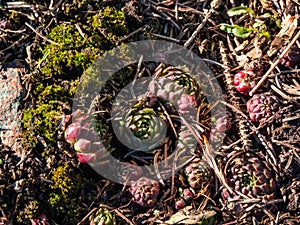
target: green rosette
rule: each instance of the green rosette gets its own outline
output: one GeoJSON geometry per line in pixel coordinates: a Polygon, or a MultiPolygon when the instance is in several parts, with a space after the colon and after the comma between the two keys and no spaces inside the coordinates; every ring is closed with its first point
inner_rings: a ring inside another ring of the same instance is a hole
{"type": "Polygon", "coordinates": [[[120,127],[119,133],[122,134],[122,142],[126,144],[131,150],[140,151],[151,152],[155,147],[160,146],[166,134],[167,129],[166,124],[166,119],[163,113],[155,111],[155,109],[146,106],[146,98],[145,98],[134,105],[128,113],[124,115],[120,121],[120,127]]]}

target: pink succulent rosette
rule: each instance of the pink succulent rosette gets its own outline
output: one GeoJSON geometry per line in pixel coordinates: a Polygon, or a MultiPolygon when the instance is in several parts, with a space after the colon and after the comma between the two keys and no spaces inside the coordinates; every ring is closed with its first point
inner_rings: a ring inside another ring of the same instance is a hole
{"type": "Polygon", "coordinates": [[[88,163],[94,166],[100,166],[107,155],[108,153],[104,147],[100,142],[100,138],[98,134],[91,128],[91,124],[88,119],[90,118],[86,115],[83,115],[82,111],[77,110],[67,117],[68,121],[72,120],[72,123],[68,125],[65,131],[64,135],[66,142],[70,143],[76,151],[79,162],[84,163],[88,163]]]}
{"type": "Polygon", "coordinates": [[[253,71],[251,70],[242,70],[235,74],[234,79],[234,87],[235,87],[237,91],[246,96],[248,96],[249,92],[250,91],[254,88],[255,84],[255,83],[253,80],[255,75],[253,71]]]}
{"type": "MultiPolygon", "coordinates": [[[[225,203],[229,204],[233,201],[237,203],[236,208],[237,210],[232,211],[233,215],[239,216],[245,210],[249,207],[249,202],[242,200],[247,199],[255,199],[259,200],[264,203],[272,200],[276,198],[278,188],[275,174],[270,164],[262,158],[257,155],[250,153],[242,153],[232,160],[233,161],[228,162],[228,167],[225,173],[225,178],[226,182],[231,189],[231,191],[225,188],[222,189],[222,197],[225,203]]],[[[258,207],[252,211],[256,217],[260,217],[261,215],[262,208],[258,207]]],[[[273,208],[272,204],[269,205],[265,207],[269,209],[269,210],[273,208]]]]}
{"type": "Polygon", "coordinates": [[[277,97],[269,93],[263,93],[261,94],[255,94],[247,103],[247,110],[249,114],[249,116],[252,121],[261,123],[263,122],[274,114],[279,110],[280,106],[279,101],[277,97]]]}
{"type": "Polygon", "coordinates": [[[193,161],[187,166],[185,167],[184,171],[187,178],[188,183],[190,187],[191,188],[196,191],[201,191],[202,189],[212,185],[213,179],[213,175],[211,170],[210,167],[203,162],[199,159],[198,158],[193,161]]]}
{"type": "Polygon", "coordinates": [[[131,184],[129,190],[132,196],[133,196],[132,200],[141,206],[146,207],[151,207],[157,202],[157,198],[159,194],[160,190],[159,184],[157,181],[150,179],[146,177],[142,177],[136,181],[131,182],[131,184]]]}

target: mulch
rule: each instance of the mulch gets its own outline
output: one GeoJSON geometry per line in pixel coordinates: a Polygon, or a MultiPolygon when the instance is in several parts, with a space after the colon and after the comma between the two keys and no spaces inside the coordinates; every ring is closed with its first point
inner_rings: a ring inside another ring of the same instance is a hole
{"type": "MultiPolygon", "coordinates": [[[[117,215],[118,224],[195,224],[205,217],[216,214],[214,222],[206,224],[272,224],[295,225],[299,224],[300,218],[300,89],[299,61],[293,68],[281,65],[280,61],[292,47],[300,48],[299,35],[299,1],[225,1],[154,1],[104,1],[100,7],[106,5],[117,5],[134,23],[134,30],[119,42],[127,42],[151,38],[174,42],[190,49],[204,59],[218,78],[227,99],[227,109],[235,119],[232,123],[232,129],[228,131],[220,151],[218,165],[222,173],[226,160],[245,148],[255,148],[269,161],[276,171],[278,186],[278,197],[270,203],[262,202],[256,204],[255,199],[247,199],[248,208],[237,216],[231,212],[240,210],[234,200],[229,205],[219,201],[222,182],[215,178],[215,194],[206,199],[205,210],[199,210],[199,206],[192,204],[177,212],[170,203],[175,196],[171,196],[172,181],[168,181],[157,207],[146,209],[137,206],[130,201],[130,196],[123,186],[108,181],[96,174],[89,166],[80,164],[67,143],[63,143],[65,150],[63,155],[58,155],[61,151],[48,148],[47,144],[39,143],[38,148],[24,149],[21,141],[23,129],[21,122],[23,110],[32,106],[28,97],[32,91],[27,78],[40,73],[37,64],[42,56],[29,50],[42,47],[49,41],[46,37],[52,27],[57,23],[73,21],[73,16],[63,14],[64,7],[72,5],[72,10],[78,6],[70,1],[51,1],[51,6],[45,2],[33,1],[29,3],[0,1],[0,30],[0,177],[0,224],[62,224],[54,218],[56,211],[47,207],[49,186],[53,183],[51,176],[53,161],[60,165],[67,163],[75,170],[69,174],[78,173],[86,177],[86,185],[82,184],[78,205],[80,213],[71,224],[88,224],[89,216],[101,206],[110,210],[117,215]],[[251,69],[259,71],[255,81],[257,92],[272,92],[278,97],[284,107],[261,126],[251,122],[246,113],[245,104],[249,97],[239,95],[232,85],[232,76],[241,69],[251,69]],[[220,29],[220,23],[240,24],[242,26],[253,26],[252,16],[234,17],[229,18],[226,13],[228,9],[242,4],[250,7],[258,13],[257,21],[263,21],[267,24],[265,28],[271,35],[271,41],[252,33],[246,41],[220,29]],[[264,219],[258,222],[254,217],[246,218],[252,207],[262,207],[275,203],[276,212],[265,210],[264,219]],[[41,205],[36,211],[32,210],[33,217],[23,221],[16,219],[28,205],[35,204],[37,199],[41,205]],[[283,27],[278,29],[275,24],[276,16],[267,21],[265,12],[274,15],[277,11],[283,27]],[[31,25],[21,20],[8,19],[13,12],[30,21],[31,25]],[[41,156],[43,152],[51,153],[47,161],[41,156]]],[[[176,186],[182,184],[177,176],[176,186]]]]}

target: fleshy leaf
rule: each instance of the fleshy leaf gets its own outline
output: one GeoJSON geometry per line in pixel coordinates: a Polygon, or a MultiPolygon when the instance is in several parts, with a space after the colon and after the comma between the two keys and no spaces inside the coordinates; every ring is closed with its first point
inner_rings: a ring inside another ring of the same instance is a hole
{"type": "Polygon", "coordinates": [[[254,28],[248,28],[242,27],[238,25],[231,25],[222,23],[220,29],[230,34],[231,33],[238,37],[242,38],[246,38],[252,33],[253,29],[254,28]]]}
{"type": "Polygon", "coordinates": [[[264,30],[260,30],[262,31],[259,31],[259,34],[261,38],[263,36],[267,38],[267,40],[270,40],[271,36],[269,32],[264,30]]]}
{"type": "Polygon", "coordinates": [[[77,155],[79,162],[83,163],[87,163],[93,160],[95,156],[95,154],[89,153],[77,153],[77,155]]]}
{"type": "Polygon", "coordinates": [[[239,7],[235,7],[228,10],[227,13],[229,16],[233,16],[243,14],[245,13],[249,13],[254,16],[255,15],[254,11],[250,8],[245,6],[237,6],[239,7]]]}

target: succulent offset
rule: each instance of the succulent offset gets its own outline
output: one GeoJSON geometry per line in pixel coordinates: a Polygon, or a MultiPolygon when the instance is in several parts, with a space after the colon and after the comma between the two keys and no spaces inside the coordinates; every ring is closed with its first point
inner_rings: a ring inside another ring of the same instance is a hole
{"type": "Polygon", "coordinates": [[[97,212],[91,215],[89,219],[90,219],[90,225],[116,225],[116,222],[115,215],[111,213],[108,209],[102,208],[100,208],[97,212]]]}
{"type": "MultiPolygon", "coordinates": [[[[275,176],[269,164],[264,160],[253,154],[249,153],[244,153],[232,161],[228,167],[228,171],[226,171],[226,179],[229,186],[234,190],[242,194],[251,198],[256,198],[266,200],[270,200],[275,198],[276,194],[276,186],[275,176]]],[[[237,199],[241,198],[241,194],[235,193],[234,195],[230,194],[227,189],[223,189],[222,195],[224,199],[237,198],[237,199]]]]}
{"type": "Polygon", "coordinates": [[[229,130],[231,128],[232,124],[228,116],[223,116],[221,117],[215,118],[214,117],[215,121],[211,130],[210,136],[210,140],[214,142],[216,142],[221,141],[225,134],[225,131],[229,130]]]}
{"type": "Polygon", "coordinates": [[[185,167],[182,169],[184,181],[182,178],[183,184],[184,182],[184,187],[179,187],[178,192],[179,196],[175,200],[174,206],[176,210],[180,210],[187,205],[191,205],[192,200],[194,204],[198,204],[204,199],[200,196],[209,196],[214,183],[214,175],[210,167],[203,161],[199,158],[196,158],[185,167]]]}
{"type": "Polygon", "coordinates": [[[199,98],[201,93],[201,89],[196,81],[188,71],[187,67],[176,67],[170,66],[165,68],[163,67],[158,67],[155,71],[153,75],[154,79],[149,86],[149,90],[150,94],[154,95],[164,102],[169,102],[180,112],[184,113],[188,112],[193,109],[198,105],[197,102],[199,98]]]}
{"type": "Polygon", "coordinates": [[[269,93],[264,93],[260,94],[255,94],[247,103],[247,110],[249,114],[251,120],[255,122],[260,122],[260,123],[264,122],[267,118],[271,117],[275,112],[277,112],[280,106],[279,101],[277,97],[269,93]]]}
{"type": "Polygon", "coordinates": [[[234,85],[237,91],[241,93],[242,94],[247,96],[249,93],[249,91],[253,89],[255,85],[255,82],[253,81],[255,73],[251,70],[242,70],[235,74],[234,79],[234,85]]]}
{"type": "Polygon", "coordinates": [[[105,158],[109,151],[112,151],[112,149],[108,150],[103,147],[108,146],[110,141],[109,137],[104,138],[104,146],[100,144],[100,138],[98,134],[94,130],[91,126],[91,124],[87,115],[82,115],[83,111],[78,110],[67,116],[68,120],[73,120],[67,127],[64,134],[65,140],[73,146],[77,153],[78,160],[82,163],[91,163],[101,165],[101,161],[105,158]]]}
{"type": "Polygon", "coordinates": [[[219,132],[226,131],[230,129],[232,124],[231,123],[228,117],[226,116],[222,116],[224,117],[220,117],[216,119],[215,125],[215,129],[219,132]]]}
{"type": "Polygon", "coordinates": [[[184,188],[186,189],[179,188],[178,190],[180,197],[179,199],[175,201],[175,209],[177,210],[181,209],[185,206],[186,206],[187,203],[190,203],[194,196],[194,190],[189,188],[184,188]]]}
{"type": "Polygon", "coordinates": [[[136,181],[132,181],[129,188],[130,194],[131,192],[133,202],[134,202],[144,207],[151,207],[157,202],[157,198],[159,194],[160,190],[159,184],[157,181],[150,179],[146,177],[142,177],[136,181]]]}
{"type": "Polygon", "coordinates": [[[194,160],[189,164],[189,165],[184,168],[184,172],[187,178],[188,183],[191,188],[197,192],[198,192],[205,189],[205,188],[210,187],[212,186],[214,177],[210,167],[204,162],[198,158],[194,160]]]}

